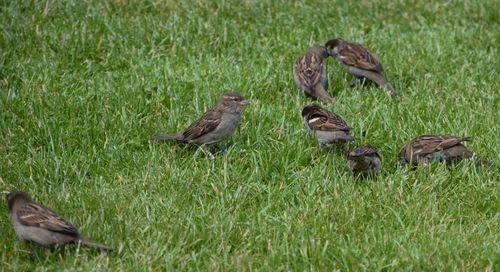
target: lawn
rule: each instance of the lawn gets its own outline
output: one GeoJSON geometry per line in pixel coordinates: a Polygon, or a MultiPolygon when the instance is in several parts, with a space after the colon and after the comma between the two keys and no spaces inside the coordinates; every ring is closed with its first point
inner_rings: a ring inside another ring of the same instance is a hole
{"type": "Polygon", "coordinates": [[[84,235],[115,247],[114,253],[104,253],[84,247],[50,251],[20,242],[13,230],[5,201],[0,201],[0,270],[22,271],[91,270],[133,271],[222,270],[423,271],[495,271],[500,269],[500,172],[498,166],[500,150],[499,46],[500,42],[499,1],[332,1],[92,1],[11,1],[0,1],[0,190],[23,190],[76,225],[84,235]],[[335,106],[323,105],[342,116],[353,129],[358,144],[371,143],[379,149],[383,160],[382,173],[372,180],[357,180],[347,171],[345,159],[338,153],[321,150],[302,125],[300,111],[313,100],[303,95],[293,82],[292,67],[297,57],[315,42],[321,44],[337,36],[364,44],[381,58],[387,78],[399,93],[395,100],[375,85],[352,87],[346,71],[334,58],[328,58],[329,93],[338,100],[335,106]],[[227,151],[212,162],[200,150],[168,142],[150,142],[150,135],[184,128],[215,103],[224,92],[235,90],[253,101],[244,111],[239,129],[226,143],[227,151]],[[414,170],[397,165],[396,155],[403,143],[421,134],[468,135],[474,139],[466,145],[478,154],[497,163],[491,169],[463,161],[451,169],[437,162],[414,170]]]}

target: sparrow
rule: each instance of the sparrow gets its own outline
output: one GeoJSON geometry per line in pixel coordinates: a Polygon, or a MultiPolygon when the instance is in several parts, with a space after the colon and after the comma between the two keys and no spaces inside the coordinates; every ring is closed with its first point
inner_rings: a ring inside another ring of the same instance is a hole
{"type": "Polygon", "coordinates": [[[354,141],[356,138],[350,135],[349,133],[352,128],[348,126],[346,122],[338,115],[323,108],[315,104],[314,104],[303,107],[302,114],[304,124],[309,133],[310,134],[314,134],[321,146],[326,145],[330,146],[336,143],[344,143],[348,141],[354,141]]]}
{"type": "Polygon", "coordinates": [[[324,65],[324,61],[328,55],[324,47],[319,45],[312,45],[306,53],[298,58],[293,66],[294,78],[295,83],[302,91],[311,96],[319,98],[322,102],[334,104],[336,100],[329,96],[325,88],[325,84],[327,80],[326,71],[324,65]]]}
{"type": "MultiPolygon", "coordinates": [[[[417,166],[420,161],[426,163],[433,159],[437,159],[441,161],[446,161],[450,162],[457,159],[471,159],[475,155],[461,143],[471,140],[471,137],[450,136],[436,135],[422,135],[411,140],[402,147],[399,153],[399,162],[417,166]]],[[[479,162],[484,165],[492,165],[492,162],[487,160],[479,159],[479,162]]]]}
{"type": "Polygon", "coordinates": [[[9,211],[16,234],[23,240],[27,242],[31,241],[39,245],[50,248],[71,244],[79,243],[85,245],[99,248],[103,250],[112,251],[111,247],[96,242],[82,236],[74,225],[65,219],[59,216],[52,210],[40,204],[34,202],[29,194],[24,192],[9,192],[6,197],[9,211]]]}
{"type": "Polygon", "coordinates": [[[348,155],[348,159],[347,163],[348,167],[354,174],[362,176],[366,176],[378,173],[380,171],[381,163],[381,159],[377,149],[369,144],[365,144],[355,147],[348,155]]]}
{"type": "Polygon", "coordinates": [[[215,159],[215,156],[208,151],[206,145],[220,141],[229,136],[234,132],[240,121],[242,108],[250,102],[243,97],[243,96],[235,92],[230,92],[224,94],[220,99],[217,104],[207,111],[197,120],[186,129],[176,133],[154,135],[151,139],[155,141],[166,140],[175,140],[179,142],[184,143],[202,146],[203,150],[211,159],[215,159]]]}
{"type": "Polygon", "coordinates": [[[388,83],[385,78],[383,72],[383,68],[377,56],[360,44],[347,42],[341,38],[336,38],[329,41],[324,45],[329,56],[335,56],[342,64],[346,66],[350,74],[357,78],[365,78],[375,82],[383,88],[391,97],[395,96],[395,91],[391,84],[388,83]]]}

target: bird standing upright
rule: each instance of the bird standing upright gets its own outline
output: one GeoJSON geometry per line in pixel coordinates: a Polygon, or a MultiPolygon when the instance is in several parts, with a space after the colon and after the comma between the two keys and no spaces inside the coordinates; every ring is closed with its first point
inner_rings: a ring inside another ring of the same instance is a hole
{"type": "Polygon", "coordinates": [[[156,141],[163,140],[175,140],[179,142],[197,145],[201,145],[204,151],[211,159],[215,159],[215,156],[208,151],[206,145],[220,141],[232,134],[235,130],[240,121],[242,107],[250,103],[243,96],[235,92],[230,92],[223,95],[215,106],[214,106],[206,112],[197,120],[186,129],[177,133],[167,134],[159,134],[152,137],[151,139],[156,141]]]}
{"type": "Polygon", "coordinates": [[[324,66],[324,59],[328,56],[324,47],[319,45],[313,45],[306,53],[298,58],[293,66],[294,80],[298,87],[308,95],[319,98],[322,102],[335,104],[335,100],[329,96],[325,88],[325,84],[327,80],[326,70],[324,66]]]}
{"type": "Polygon", "coordinates": [[[14,228],[17,235],[24,241],[30,241],[45,247],[53,248],[59,246],[78,243],[89,246],[111,251],[111,247],[96,242],[82,236],[74,225],[69,222],[65,219],[59,216],[52,210],[40,204],[33,202],[29,194],[22,192],[11,192],[6,195],[9,210],[14,228]]]}
{"type": "Polygon", "coordinates": [[[396,94],[392,85],[387,82],[383,73],[383,67],[376,55],[362,45],[360,44],[347,42],[341,38],[336,38],[328,41],[325,45],[328,55],[335,56],[343,65],[347,67],[350,74],[357,78],[365,78],[375,82],[379,85],[392,97],[396,94]]]}

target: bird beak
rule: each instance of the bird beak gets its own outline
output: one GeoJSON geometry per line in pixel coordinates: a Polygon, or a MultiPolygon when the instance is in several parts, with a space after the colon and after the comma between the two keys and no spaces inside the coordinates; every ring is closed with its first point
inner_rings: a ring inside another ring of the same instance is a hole
{"type": "Polygon", "coordinates": [[[243,106],[250,104],[250,101],[245,99],[245,100],[240,101],[239,104],[243,106]]]}

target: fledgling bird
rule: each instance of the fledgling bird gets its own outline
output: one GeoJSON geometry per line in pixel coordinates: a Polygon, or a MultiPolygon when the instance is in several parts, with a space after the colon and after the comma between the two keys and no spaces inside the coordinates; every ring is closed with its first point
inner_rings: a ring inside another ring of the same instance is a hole
{"type": "Polygon", "coordinates": [[[365,78],[375,82],[380,86],[392,97],[396,94],[394,89],[391,84],[386,81],[383,71],[383,67],[376,55],[362,45],[355,43],[350,43],[340,38],[336,38],[329,41],[324,45],[329,55],[334,56],[345,66],[347,67],[349,74],[361,79],[365,78]]]}
{"type": "Polygon", "coordinates": [[[319,45],[313,45],[306,53],[298,58],[293,66],[294,78],[295,83],[302,91],[311,96],[318,98],[324,102],[334,104],[336,100],[329,96],[325,88],[325,86],[327,79],[326,70],[324,65],[324,61],[328,55],[325,48],[319,45]]]}
{"type": "Polygon", "coordinates": [[[167,134],[159,134],[154,136],[150,139],[157,141],[162,140],[175,140],[179,142],[202,146],[203,150],[211,159],[215,159],[215,156],[208,151],[206,145],[220,141],[233,134],[240,121],[242,108],[250,102],[237,92],[230,92],[223,95],[215,106],[214,106],[206,112],[197,120],[186,129],[177,133],[167,134]]]}
{"type": "Polygon", "coordinates": [[[27,242],[31,241],[39,245],[50,248],[78,243],[92,247],[96,247],[103,250],[112,251],[111,247],[99,243],[82,236],[74,225],[69,222],[65,219],[59,216],[52,210],[40,204],[33,202],[29,194],[24,192],[11,192],[6,195],[9,210],[14,228],[17,235],[23,240],[27,242]]]}
{"type": "Polygon", "coordinates": [[[337,143],[341,144],[357,139],[349,134],[352,129],[340,116],[321,107],[315,104],[305,106],[302,112],[303,122],[309,133],[314,135],[318,140],[321,146],[325,145],[330,146],[337,143]]]}
{"type": "Polygon", "coordinates": [[[377,149],[369,144],[364,144],[354,148],[349,154],[347,163],[348,167],[355,175],[359,175],[365,177],[371,175],[377,174],[380,170],[381,166],[381,159],[377,149]]]}
{"type": "MultiPolygon", "coordinates": [[[[462,143],[472,139],[469,137],[434,135],[422,135],[411,140],[402,147],[399,153],[399,159],[400,163],[411,164],[409,165],[417,166],[421,162],[428,163],[431,159],[436,159],[443,161],[451,162],[458,159],[470,159],[474,157],[474,153],[465,147],[462,143]]],[[[492,165],[492,162],[483,159],[479,159],[480,163],[487,166],[492,165]]]]}

